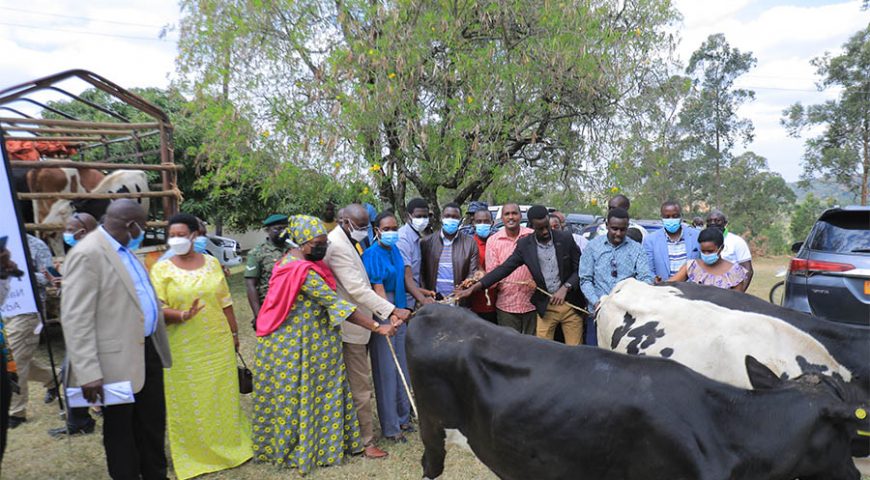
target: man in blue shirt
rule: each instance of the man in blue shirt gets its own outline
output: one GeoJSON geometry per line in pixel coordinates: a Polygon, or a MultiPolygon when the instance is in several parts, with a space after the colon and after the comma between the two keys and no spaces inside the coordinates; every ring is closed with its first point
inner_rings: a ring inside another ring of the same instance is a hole
{"type": "Polygon", "coordinates": [[[406,223],[399,230],[399,239],[396,245],[402,256],[405,267],[405,276],[407,289],[406,302],[407,308],[413,310],[415,303],[422,305],[434,302],[434,292],[421,288],[420,276],[422,259],[420,242],[423,234],[429,224],[429,206],[423,198],[414,198],[407,205],[407,212],[406,223]]]}
{"type": "MultiPolygon", "coordinates": [[[[580,287],[593,311],[597,310],[601,297],[608,294],[618,282],[631,277],[651,284],[653,279],[643,246],[625,235],[629,227],[629,216],[627,210],[620,208],[613,208],[608,213],[606,222],[608,234],[596,237],[588,244],[580,259],[580,287]]],[[[594,323],[594,318],[590,317],[586,331],[586,345],[597,345],[597,333],[594,323]]]]}

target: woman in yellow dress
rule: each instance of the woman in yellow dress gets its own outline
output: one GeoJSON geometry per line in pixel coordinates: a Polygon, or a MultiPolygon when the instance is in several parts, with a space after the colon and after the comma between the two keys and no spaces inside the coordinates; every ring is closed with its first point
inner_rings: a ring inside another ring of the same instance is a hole
{"type": "Polygon", "coordinates": [[[253,455],[250,425],[241,408],[235,353],[238,348],[238,333],[229,290],[219,262],[213,257],[196,252],[191,243],[199,226],[196,218],[188,214],[177,214],[170,219],[168,244],[177,254],[155,264],[151,270],[152,283],[163,305],[174,366],[164,372],[168,433],[173,466],[177,477],[183,479],[235,467],[249,460],[253,455]]]}

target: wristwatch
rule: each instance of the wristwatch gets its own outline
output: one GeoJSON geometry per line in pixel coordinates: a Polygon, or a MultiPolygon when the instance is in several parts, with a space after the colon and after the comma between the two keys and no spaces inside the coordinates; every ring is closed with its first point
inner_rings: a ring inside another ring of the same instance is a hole
{"type": "Polygon", "coordinates": [[[566,282],[562,284],[567,290],[571,290],[573,287],[572,283],[566,282]]]}
{"type": "Polygon", "coordinates": [[[376,332],[380,325],[379,322],[373,321],[372,325],[370,328],[370,329],[372,332],[376,332]]]}

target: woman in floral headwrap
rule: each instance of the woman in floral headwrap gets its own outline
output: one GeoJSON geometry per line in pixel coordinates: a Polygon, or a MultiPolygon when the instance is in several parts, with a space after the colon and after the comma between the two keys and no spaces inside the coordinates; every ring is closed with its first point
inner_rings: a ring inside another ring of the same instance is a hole
{"type": "Polygon", "coordinates": [[[298,216],[290,219],[287,234],[293,247],[274,268],[267,294],[256,321],[257,344],[254,389],[253,437],[255,458],[259,461],[298,468],[301,473],[308,473],[315,465],[326,466],[339,463],[347,452],[356,453],[363,448],[341,354],[341,336],[339,325],[346,320],[382,335],[393,335],[396,329],[390,324],[381,324],[357,312],[355,306],[340,299],[335,292],[336,282],[330,270],[322,261],[328,246],[327,233],[320,220],[309,216],[298,216]]]}

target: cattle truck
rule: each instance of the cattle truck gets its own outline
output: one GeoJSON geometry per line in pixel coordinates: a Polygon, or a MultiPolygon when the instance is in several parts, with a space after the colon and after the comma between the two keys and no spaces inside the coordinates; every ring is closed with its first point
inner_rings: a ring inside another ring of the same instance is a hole
{"type": "Polygon", "coordinates": [[[13,181],[27,231],[43,238],[50,246],[57,261],[62,262],[65,250],[61,237],[67,219],[76,212],[84,211],[93,214],[98,220],[111,200],[129,197],[139,202],[149,210],[145,247],[137,251],[149,268],[162,254],[167,219],[176,212],[182,196],[177,186],[177,173],[180,167],[174,163],[173,128],[168,115],[155,105],[99,75],[85,70],[69,70],[0,90],[0,132],[5,139],[13,175],[13,181]],[[76,94],[71,92],[83,90],[89,93],[76,94]]]}

